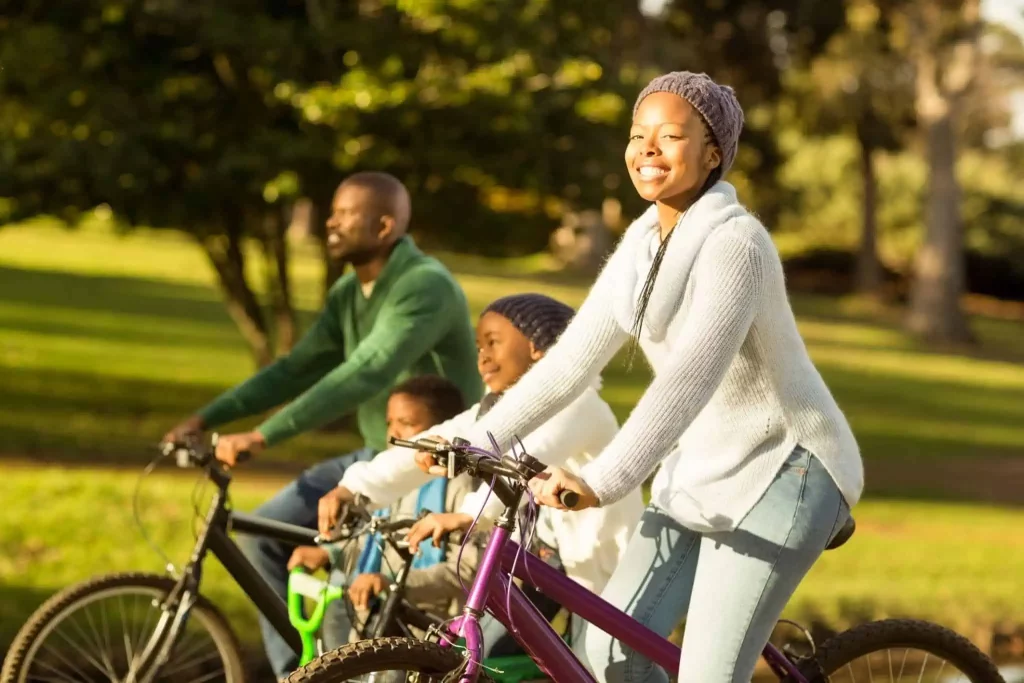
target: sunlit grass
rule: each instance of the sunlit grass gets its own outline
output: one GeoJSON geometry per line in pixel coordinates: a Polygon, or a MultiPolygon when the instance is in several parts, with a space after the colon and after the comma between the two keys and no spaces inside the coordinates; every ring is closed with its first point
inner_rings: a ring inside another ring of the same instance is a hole
{"type": "MultiPolygon", "coordinates": [[[[4,227],[0,237],[0,453],[86,463],[101,459],[133,465],[128,471],[6,467],[0,491],[5,510],[0,537],[0,643],[14,631],[35,606],[56,589],[99,572],[132,569],[162,570],[162,564],[133,529],[130,496],[137,469],[152,455],[149,449],[168,427],[253,370],[252,361],[225,310],[202,251],[188,239],[170,232],[139,232],[122,237],[100,227],[72,234],[50,224],[4,227]]],[[[791,617],[821,617],[836,623],[890,613],[936,618],[951,625],[1024,613],[1024,546],[1020,543],[1024,512],[980,506],[899,500],[905,496],[943,498],[948,483],[930,474],[929,461],[1024,455],[1024,323],[976,318],[973,326],[984,344],[978,357],[932,352],[902,333],[890,312],[875,310],[860,300],[793,296],[802,332],[813,358],[853,425],[868,465],[911,459],[921,472],[911,491],[868,480],[867,500],[855,509],[861,530],[846,548],[826,554],[791,604],[791,617]],[[881,488],[889,500],[871,499],[881,488]]],[[[550,271],[550,263],[541,256],[502,262],[442,255],[459,276],[475,314],[494,298],[515,292],[540,290],[577,306],[586,288],[550,271]]],[[[160,475],[147,484],[144,510],[151,533],[180,561],[190,543],[190,478],[160,475]]],[[[265,454],[265,460],[309,463],[353,447],[358,441],[349,432],[301,436],[265,454]]],[[[618,362],[605,371],[603,395],[624,420],[650,375],[640,359],[630,373],[618,362]]],[[[315,312],[321,289],[321,265],[313,248],[296,247],[295,286],[304,321],[315,312]]],[[[255,639],[251,610],[218,568],[207,575],[207,592],[239,622],[243,638],[255,639]]],[[[283,481],[243,474],[234,492],[240,509],[251,509],[283,481]]],[[[253,281],[262,290],[262,260],[250,249],[253,281]]]]}
{"type": "MultiPolygon", "coordinates": [[[[136,456],[174,422],[251,372],[253,363],[219,299],[212,272],[198,246],[187,237],[168,231],[140,231],[121,236],[100,225],[73,233],[48,223],[5,228],[0,234],[0,379],[8,389],[0,398],[0,428],[6,429],[5,452],[42,452],[61,457],[104,455],[113,458],[136,456]]],[[[1003,455],[1024,452],[1024,370],[1015,339],[1024,338],[1024,324],[985,319],[974,322],[986,350],[1005,360],[929,352],[892,324],[890,313],[861,300],[794,295],[800,326],[811,354],[855,428],[866,457],[1003,455]]],[[[550,261],[540,256],[503,262],[443,254],[459,276],[475,313],[495,298],[519,291],[543,291],[578,306],[586,287],[550,275],[550,261]],[[518,269],[535,275],[515,276],[518,269]]],[[[296,244],[294,251],[295,288],[305,322],[314,314],[321,290],[322,265],[312,245],[296,244]]],[[[619,363],[606,370],[604,394],[623,420],[650,376],[641,361],[628,374],[619,363]]],[[[352,434],[306,435],[283,445],[267,457],[308,462],[356,444],[352,434]]],[[[257,249],[249,249],[252,281],[261,289],[263,264],[257,249]]]]}

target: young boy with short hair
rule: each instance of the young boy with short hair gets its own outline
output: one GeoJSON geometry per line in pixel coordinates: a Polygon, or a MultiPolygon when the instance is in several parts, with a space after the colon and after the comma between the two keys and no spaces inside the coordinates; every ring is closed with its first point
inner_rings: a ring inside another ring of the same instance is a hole
{"type": "MultiPolygon", "coordinates": [[[[289,570],[301,565],[311,572],[329,566],[347,581],[346,594],[355,609],[356,620],[366,622],[373,597],[383,592],[403,561],[390,547],[381,553],[378,546],[365,536],[356,541],[325,546],[303,546],[295,549],[288,563],[289,570]]],[[[451,418],[463,411],[464,403],[459,389],[450,381],[439,376],[421,375],[401,383],[390,392],[386,409],[388,437],[408,439],[433,425],[451,418]]],[[[438,547],[426,548],[415,559],[405,585],[405,596],[413,604],[427,612],[443,616],[460,607],[464,597],[459,578],[460,570],[463,581],[470,582],[477,558],[474,548],[469,547],[463,552],[461,569],[457,567],[459,551],[444,544],[438,547]]],[[[440,512],[458,509],[475,486],[475,481],[466,474],[451,480],[438,478],[400,499],[390,508],[393,518],[415,518],[423,509],[440,512]]],[[[325,616],[323,635],[325,644],[330,650],[350,641],[352,627],[364,624],[351,624],[346,606],[339,601],[331,604],[325,616]]]]}

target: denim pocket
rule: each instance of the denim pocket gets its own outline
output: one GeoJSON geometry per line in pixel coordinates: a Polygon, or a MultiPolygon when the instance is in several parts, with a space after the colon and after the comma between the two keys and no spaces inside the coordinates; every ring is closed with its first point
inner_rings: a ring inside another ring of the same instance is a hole
{"type": "Polygon", "coordinates": [[[807,472],[812,456],[811,452],[802,446],[798,444],[794,448],[783,464],[780,469],[779,476],[789,472],[794,473],[801,476],[807,472]]]}

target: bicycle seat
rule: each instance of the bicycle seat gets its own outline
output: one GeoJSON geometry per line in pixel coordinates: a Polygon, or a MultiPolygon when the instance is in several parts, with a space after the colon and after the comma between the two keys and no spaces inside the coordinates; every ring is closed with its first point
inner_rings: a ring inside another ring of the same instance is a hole
{"type": "Polygon", "coordinates": [[[836,549],[844,544],[851,538],[855,531],[857,525],[854,519],[851,515],[828,544],[826,550],[836,549]]]}

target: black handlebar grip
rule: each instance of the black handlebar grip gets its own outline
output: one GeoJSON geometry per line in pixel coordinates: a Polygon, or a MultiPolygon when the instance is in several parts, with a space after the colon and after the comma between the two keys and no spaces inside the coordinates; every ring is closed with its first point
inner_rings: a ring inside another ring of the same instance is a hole
{"type": "Polygon", "coordinates": [[[579,503],[579,496],[576,492],[568,490],[564,490],[559,493],[559,500],[566,508],[573,509],[579,503]]]}
{"type": "Polygon", "coordinates": [[[251,452],[245,450],[236,452],[236,464],[240,464],[250,460],[252,456],[251,452]]]}

